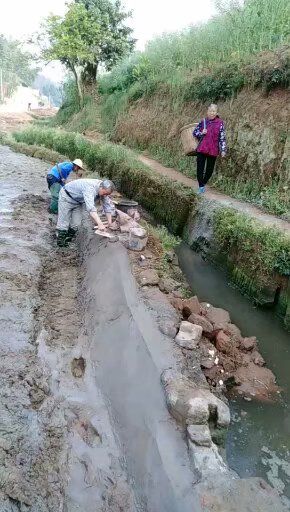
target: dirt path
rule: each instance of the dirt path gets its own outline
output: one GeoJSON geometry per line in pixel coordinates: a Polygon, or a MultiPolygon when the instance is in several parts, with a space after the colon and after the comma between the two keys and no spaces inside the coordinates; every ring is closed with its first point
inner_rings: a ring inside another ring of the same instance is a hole
{"type": "MultiPolygon", "coordinates": [[[[238,200],[219,192],[211,187],[207,187],[205,198],[216,201],[223,206],[231,207],[256,219],[268,226],[273,226],[289,234],[290,234],[290,223],[275,216],[264,212],[258,208],[246,202],[238,200]]],[[[164,166],[155,160],[144,155],[140,155],[138,159],[157,173],[182,183],[192,188],[197,189],[197,181],[187,177],[173,168],[169,168],[164,166]]]]}

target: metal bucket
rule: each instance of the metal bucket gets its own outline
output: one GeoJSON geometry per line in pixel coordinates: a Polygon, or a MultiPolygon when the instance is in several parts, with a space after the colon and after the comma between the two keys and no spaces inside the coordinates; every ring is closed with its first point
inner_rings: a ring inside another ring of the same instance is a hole
{"type": "Polygon", "coordinates": [[[136,209],[137,212],[138,210],[138,206],[139,206],[138,202],[132,200],[122,199],[122,200],[114,202],[117,209],[121,210],[122,212],[126,213],[131,209],[136,209]]]}

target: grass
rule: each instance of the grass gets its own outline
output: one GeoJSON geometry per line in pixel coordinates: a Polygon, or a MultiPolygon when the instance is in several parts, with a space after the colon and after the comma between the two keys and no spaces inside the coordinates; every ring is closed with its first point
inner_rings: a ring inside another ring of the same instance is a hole
{"type": "MultiPolygon", "coordinates": [[[[60,156],[59,151],[71,158],[79,157],[84,160],[89,171],[113,179],[121,191],[129,197],[137,200],[156,217],[165,227],[150,228],[152,235],[159,239],[162,254],[174,248],[179,242],[178,236],[182,235],[190,217],[194,218],[197,211],[197,198],[190,189],[166,178],[160,177],[139,162],[133,152],[125,148],[109,143],[92,143],[80,135],[59,130],[28,129],[14,134],[17,143],[10,140],[10,144],[20,151],[31,149],[31,154],[45,156],[51,160],[51,156],[60,156]]],[[[280,286],[284,297],[290,273],[290,237],[276,229],[269,227],[231,208],[217,208],[213,214],[213,248],[211,248],[211,257],[220,261],[230,269],[232,278],[240,289],[259,302],[267,295],[273,296],[273,292],[280,286]]],[[[166,262],[163,257],[160,269],[166,274],[166,262]]],[[[284,299],[283,315],[288,307],[284,299]]]]}
{"type": "Polygon", "coordinates": [[[138,201],[160,221],[164,224],[175,234],[180,235],[191,211],[197,203],[197,196],[188,188],[171,180],[157,175],[146,166],[139,162],[135,154],[126,148],[109,143],[93,143],[78,134],[51,129],[44,130],[36,129],[30,129],[14,133],[16,141],[20,143],[41,145],[65,154],[70,158],[78,157],[84,160],[87,167],[91,172],[95,171],[113,180],[119,189],[130,198],[134,198],[138,201]]]}
{"type": "Polygon", "coordinates": [[[180,33],[167,34],[156,38],[148,44],[144,52],[137,53],[123,61],[108,75],[102,78],[100,85],[100,93],[110,95],[116,92],[126,92],[130,100],[135,101],[145,95],[152,95],[160,84],[166,84],[168,89],[189,100],[213,101],[217,99],[232,96],[248,81],[257,84],[266,84],[266,88],[270,89],[278,84],[289,83],[289,73],[285,67],[286,60],[279,66],[272,67],[272,72],[260,73],[259,67],[253,67],[250,74],[247,69],[242,70],[244,63],[249,61],[252,56],[263,51],[270,51],[289,43],[289,23],[290,9],[288,0],[249,0],[245,2],[220,3],[219,14],[202,25],[190,27],[180,33]]]}
{"type": "MultiPolygon", "coordinates": [[[[218,190],[234,198],[248,202],[270,213],[284,218],[290,221],[290,191],[287,183],[272,180],[270,184],[264,186],[253,178],[250,180],[246,177],[237,175],[227,176],[217,168],[218,172],[214,174],[210,184],[218,190]]],[[[186,176],[194,179],[196,175],[196,161],[192,158],[181,156],[177,151],[172,148],[168,148],[153,144],[149,144],[147,149],[151,156],[161,162],[163,165],[177,169],[186,176]]],[[[141,150],[146,148],[135,148],[141,150]]]]}
{"type": "Polygon", "coordinates": [[[280,231],[271,227],[266,227],[257,221],[244,214],[237,212],[230,208],[223,208],[215,210],[213,226],[215,242],[221,254],[226,255],[233,279],[244,292],[253,297],[258,297],[272,284],[278,286],[277,276],[283,276],[287,279],[290,274],[290,237],[285,235],[280,231]]]}

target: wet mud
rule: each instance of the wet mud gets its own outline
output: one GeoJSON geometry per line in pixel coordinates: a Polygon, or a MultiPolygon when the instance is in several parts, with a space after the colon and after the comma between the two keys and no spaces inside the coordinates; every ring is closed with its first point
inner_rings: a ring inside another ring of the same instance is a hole
{"type": "Polygon", "coordinates": [[[93,369],[89,361],[88,339],[82,328],[80,283],[81,275],[76,248],[68,253],[57,250],[53,236],[52,221],[47,212],[47,201],[44,177],[47,166],[42,162],[14,154],[7,148],[0,148],[1,207],[0,240],[0,351],[0,512],[7,512],[106,511],[135,511],[135,499],[120,461],[121,457],[102,396],[94,381],[93,369]]]}

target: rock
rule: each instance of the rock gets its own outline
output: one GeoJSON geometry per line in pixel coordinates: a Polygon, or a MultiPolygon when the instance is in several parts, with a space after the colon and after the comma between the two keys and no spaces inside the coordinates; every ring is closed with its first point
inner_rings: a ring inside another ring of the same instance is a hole
{"type": "Polygon", "coordinates": [[[265,365],[265,361],[261,354],[256,350],[257,351],[253,351],[251,355],[252,361],[258,366],[263,367],[265,365]]]}
{"type": "Polygon", "coordinates": [[[210,333],[213,331],[213,327],[211,323],[203,316],[193,313],[188,317],[188,321],[194,324],[199,325],[202,327],[203,333],[210,333]]]}
{"type": "Polygon", "coordinates": [[[225,331],[236,344],[239,345],[243,338],[240,330],[235,324],[229,323],[228,323],[225,331]]]}
{"type": "Polygon", "coordinates": [[[201,311],[201,307],[197,297],[195,296],[188,299],[187,299],[183,301],[183,314],[184,318],[188,319],[191,314],[195,314],[200,315],[201,311]]]}
{"type": "Polygon", "coordinates": [[[235,373],[235,378],[236,382],[239,386],[239,393],[247,397],[255,397],[262,400],[269,400],[273,399],[279,389],[276,384],[275,377],[271,370],[263,367],[259,367],[252,362],[247,366],[243,366],[237,369],[235,373]]]}
{"type": "Polygon", "coordinates": [[[183,309],[183,300],[181,298],[177,298],[173,297],[171,299],[170,297],[170,302],[173,307],[181,313],[183,309]]]}
{"type": "Polygon", "coordinates": [[[199,446],[205,446],[209,447],[212,445],[212,441],[209,426],[207,425],[189,425],[187,428],[187,433],[190,440],[195,444],[199,446]]]}
{"type": "Polygon", "coordinates": [[[217,350],[221,352],[226,354],[230,354],[232,352],[233,346],[232,342],[229,336],[226,334],[222,330],[217,333],[216,340],[216,345],[217,350]]]}
{"type": "Polygon", "coordinates": [[[202,303],[201,305],[205,310],[206,311],[205,315],[209,321],[213,324],[214,329],[225,329],[226,330],[227,325],[231,322],[229,314],[227,311],[221,308],[216,308],[206,303],[202,303]]]}
{"type": "Polygon", "coordinates": [[[141,286],[147,286],[147,285],[151,286],[158,285],[159,279],[159,277],[156,271],[152,269],[147,269],[140,272],[138,279],[141,286]]]}
{"type": "Polygon", "coordinates": [[[175,338],[177,332],[177,328],[176,323],[172,320],[160,320],[159,323],[159,328],[162,333],[169,337],[173,339],[175,338]]]}
{"type": "Polygon", "coordinates": [[[206,369],[210,369],[214,367],[215,366],[215,362],[213,358],[209,357],[203,357],[205,358],[201,358],[200,363],[201,368],[206,369]]]}
{"type": "Polygon", "coordinates": [[[172,264],[175,266],[179,266],[179,261],[178,257],[176,253],[175,252],[172,260],[172,264]]]}
{"type": "Polygon", "coordinates": [[[173,290],[172,293],[173,297],[177,298],[182,299],[182,294],[181,292],[177,290],[173,290]]]}
{"type": "Polygon", "coordinates": [[[180,285],[174,279],[168,278],[162,278],[161,280],[160,278],[158,285],[160,290],[163,292],[168,294],[177,289],[180,285]]]}
{"type": "Polygon", "coordinates": [[[215,360],[217,353],[217,351],[213,344],[207,340],[203,339],[201,344],[200,347],[200,364],[202,368],[207,369],[211,369],[214,365],[215,367],[215,360]]]}
{"type": "Polygon", "coordinates": [[[181,374],[172,370],[166,370],[162,373],[161,380],[165,389],[166,399],[169,411],[176,420],[185,425],[206,425],[210,422],[217,427],[228,427],[230,420],[230,411],[226,404],[214,395],[208,389],[202,388],[198,388],[188,379],[181,374]]]}
{"type": "Polygon", "coordinates": [[[257,342],[257,341],[256,337],[252,336],[254,337],[243,338],[240,344],[240,348],[243,350],[250,351],[256,348],[257,342]]]}
{"type": "Polygon", "coordinates": [[[180,346],[184,348],[192,350],[197,348],[199,342],[201,338],[202,332],[202,328],[189,322],[183,321],[180,326],[179,332],[175,338],[176,343],[180,346]]]}
{"type": "Polygon", "coordinates": [[[170,263],[172,263],[175,255],[174,251],[170,251],[166,252],[165,256],[166,260],[170,263]]]}

